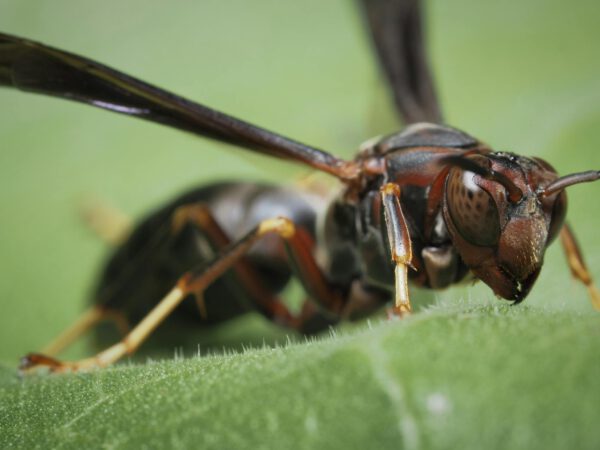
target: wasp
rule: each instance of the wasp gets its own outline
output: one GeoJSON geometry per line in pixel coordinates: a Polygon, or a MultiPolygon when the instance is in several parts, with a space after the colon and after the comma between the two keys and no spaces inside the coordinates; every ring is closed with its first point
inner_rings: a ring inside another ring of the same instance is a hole
{"type": "Polygon", "coordinates": [[[402,131],[364,143],[354,159],[348,161],[179,96],[87,58],[15,36],[0,33],[0,86],[81,102],[110,111],[150,121],[249,150],[300,164],[335,177],[341,188],[332,198],[298,188],[229,181],[206,185],[185,193],[144,219],[125,238],[106,265],[94,292],[94,306],[42,353],[28,354],[20,363],[23,371],[45,367],[57,372],[107,366],[136,350],[169,315],[185,316],[198,325],[222,322],[254,310],[277,324],[307,334],[316,333],[343,320],[357,320],[393,302],[392,314],[402,317],[412,314],[408,283],[439,290],[471,277],[485,282],[497,296],[518,304],[526,298],[540,273],[546,249],[559,235],[573,276],[587,286],[593,306],[600,310],[600,298],[570,227],[565,223],[567,186],[600,179],[600,171],[593,170],[562,176],[545,160],[495,151],[489,145],[462,131],[444,124],[428,63],[423,37],[419,0],[363,0],[361,6],[398,111],[406,125],[402,131]],[[92,357],[77,361],[60,361],[54,356],[84,331],[105,318],[114,318],[125,329],[123,339],[92,357]],[[291,311],[279,295],[293,277],[300,281],[308,297],[298,312],[291,311]]]}

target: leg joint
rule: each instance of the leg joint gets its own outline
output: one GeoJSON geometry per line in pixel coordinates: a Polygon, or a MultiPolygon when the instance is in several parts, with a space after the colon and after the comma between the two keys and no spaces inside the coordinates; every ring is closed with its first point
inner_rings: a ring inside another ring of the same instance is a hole
{"type": "Polygon", "coordinates": [[[212,217],[208,208],[203,204],[189,204],[177,208],[173,214],[171,224],[171,229],[173,234],[176,235],[189,223],[193,223],[198,225],[203,228],[209,226],[212,217]]]}
{"type": "Polygon", "coordinates": [[[293,237],[296,233],[296,229],[294,223],[289,219],[285,217],[279,217],[272,219],[268,219],[261,222],[258,228],[258,235],[261,236],[270,232],[275,232],[285,239],[289,239],[293,237]]]}

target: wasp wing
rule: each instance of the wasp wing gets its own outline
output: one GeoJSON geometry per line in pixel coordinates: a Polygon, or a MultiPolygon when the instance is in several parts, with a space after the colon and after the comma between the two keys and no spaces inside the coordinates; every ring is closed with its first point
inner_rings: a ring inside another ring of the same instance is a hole
{"type": "Polygon", "coordinates": [[[159,123],[223,142],[280,158],[300,162],[343,179],[354,177],[356,171],[353,164],[345,162],[326,152],[303,144],[176,95],[89,59],[28,40],[0,33],[0,85],[81,102],[115,112],[159,123]]]}
{"type": "Polygon", "coordinates": [[[438,123],[442,123],[442,116],[438,102],[424,44],[421,5],[420,0],[359,0],[364,12],[377,54],[393,93],[397,109],[406,124],[424,121],[438,123]]]}

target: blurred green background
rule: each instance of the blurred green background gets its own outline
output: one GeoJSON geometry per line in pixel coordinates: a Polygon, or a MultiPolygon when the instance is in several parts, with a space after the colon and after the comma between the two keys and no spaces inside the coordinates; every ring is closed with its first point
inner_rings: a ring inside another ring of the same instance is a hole
{"type": "MultiPolygon", "coordinates": [[[[93,58],[145,80],[267,128],[349,158],[362,141],[398,127],[352,1],[203,0],[172,3],[145,0],[90,2],[59,0],[45,3],[17,0],[0,0],[0,29],[93,58]]],[[[103,198],[137,219],[188,187],[220,178],[284,182],[308,172],[293,165],[252,155],[179,132],[80,105],[2,89],[0,93],[0,220],[0,361],[13,366],[20,355],[39,348],[77,316],[108,253],[107,247],[82,225],[78,215],[78,203],[89,194],[103,198]]],[[[491,2],[434,0],[427,2],[427,26],[431,58],[448,123],[477,136],[497,149],[541,156],[565,173],[600,167],[600,61],[598,54],[600,8],[595,1],[579,1],[571,5],[555,0],[491,2]]],[[[562,307],[592,313],[585,291],[571,280],[557,245],[548,250],[544,271],[526,304],[536,307],[562,307]]],[[[600,235],[598,231],[600,184],[576,186],[569,191],[569,214],[593,272],[600,279],[600,235]]],[[[477,302],[496,301],[484,285],[435,293],[436,299],[452,301],[467,298],[477,302]]],[[[252,333],[276,336],[278,332],[263,324],[252,333]]],[[[251,340],[250,334],[229,327],[237,340],[251,340]]],[[[232,341],[221,333],[215,342],[232,341]]]]}

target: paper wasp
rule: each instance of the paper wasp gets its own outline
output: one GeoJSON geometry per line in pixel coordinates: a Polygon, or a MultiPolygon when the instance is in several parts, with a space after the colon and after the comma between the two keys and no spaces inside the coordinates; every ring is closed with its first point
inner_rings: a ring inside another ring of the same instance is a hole
{"type": "Polygon", "coordinates": [[[545,161],[493,150],[468,134],[443,124],[422,44],[419,5],[416,1],[364,1],[365,13],[400,114],[409,127],[364,147],[354,160],[347,161],[166,92],[87,59],[12,36],[0,36],[0,84],[79,101],[113,111],[154,121],[251,150],[303,164],[338,178],[345,190],[327,205],[298,190],[232,182],[208,186],[183,195],[142,222],[108,264],[96,294],[97,305],[85,319],[86,326],[106,315],[119,313],[135,326],[124,340],[89,360],[66,364],[41,355],[29,355],[24,366],[47,365],[57,370],[107,365],[135,349],[170,312],[195,315],[199,321],[223,321],[254,308],[279,324],[307,333],[316,332],[342,319],[360,318],[394,300],[398,315],[410,313],[407,278],[424,287],[443,288],[471,274],[487,283],[498,296],[522,302],[539,274],[546,246],[560,233],[573,274],[588,286],[596,307],[599,299],[570,229],[562,226],[566,209],[565,186],[598,178],[597,170],[561,177],[545,161]],[[292,275],[299,278],[309,296],[300,314],[292,314],[276,296],[292,275]]]}

